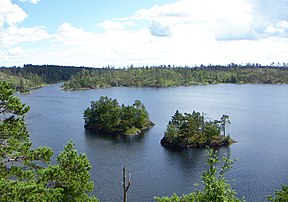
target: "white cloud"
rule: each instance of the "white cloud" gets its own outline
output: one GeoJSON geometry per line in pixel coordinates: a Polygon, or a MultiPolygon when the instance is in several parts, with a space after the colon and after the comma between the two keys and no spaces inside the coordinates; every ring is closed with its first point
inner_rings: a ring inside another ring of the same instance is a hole
{"type": "MultiPolygon", "coordinates": [[[[175,2],[161,6],[156,5],[148,9],[142,9],[136,12],[135,15],[111,21],[106,21],[98,24],[107,30],[103,33],[99,33],[89,39],[92,43],[86,47],[90,54],[95,53],[94,63],[103,65],[108,64],[120,65],[127,64],[168,64],[185,65],[217,63],[224,64],[232,62],[242,63],[251,62],[260,62],[270,64],[269,60],[278,60],[281,55],[285,61],[284,54],[278,51],[279,46],[284,47],[288,45],[286,40],[283,42],[281,38],[287,37],[287,20],[283,20],[283,15],[278,15],[276,11],[271,11],[271,19],[263,13],[259,6],[259,1],[237,0],[205,0],[201,1],[191,0],[179,0],[175,2]],[[130,29],[122,24],[127,21],[131,22],[140,29],[130,29]],[[144,22],[148,22],[148,26],[144,22]]],[[[278,9],[276,1],[273,8],[278,9]]],[[[287,53],[283,47],[281,51],[287,53]]],[[[82,30],[84,35],[88,34],[82,30]]],[[[93,59],[89,58],[92,64],[93,59]]]]}
{"type": "Polygon", "coordinates": [[[9,27],[10,25],[14,25],[23,21],[24,21],[27,16],[27,15],[18,5],[14,4],[9,0],[0,0],[0,30],[6,23],[9,27]]]}
{"type": "MultiPolygon", "coordinates": [[[[287,0],[283,0],[273,1],[265,0],[263,4],[261,0],[204,0],[200,1],[192,0],[177,0],[179,1],[161,6],[157,5],[148,9],[144,9],[140,10],[135,13],[134,20],[144,19],[149,20],[153,23],[155,21],[163,25],[170,27],[173,33],[173,27],[182,24],[195,24],[195,27],[202,23],[202,27],[209,27],[210,31],[213,32],[216,40],[246,40],[244,39],[255,40],[262,38],[270,37],[266,30],[269,26],[272,27],[288,19],[288,4],[287,0]]],[[[274,36],[277,33],[273,33],[274,36]]]]}
{"type": "Polygon", "coordinates": [[[115,30],[124,29],[124,25],[123,23],[109,20],[105,20],[104,22],[100,23],[97,24],[97,26],[101,27],[106,30],[115,30]]]}
{"type": "Polygon", "coordinates": [[[268,26],[265,31],[269,36],[274,35],[276,35],[284,37],[288,37],[288,22],[287,20],[283,20],[273,25],[268,26]]]}
{"type": "Polygon", "coordinates": [[[40,0],[19,0],[22,2],[27,2],[27,1],[33,4],[37,4],[40,0]]]}
{"type": "Polygon", "coordinates": [[[15,47],[8,49],[8,54],[11,56],[19,56],[20,54],[20,56],[24,54],[24,52],[22,48],[23,47],[17,46],[19,47],[15,47]]]}
{"type": "Polygon", "coordinates": [[[165,25],[167,26],[161,24],[161,23],[154,21],[152,21],[152,23],[149,29],[152,35],[162,37],[167,37],[171,36],[171,31],[169,25],[165,25]]]}
{"type": "Polygon", "coordinates": [[[219,64],[255,62],[266,64],[273,62],[287,62],[288,48],[288,0],[282,0],[229,0],[180,0],[160,6],[156,5],[150,8],[136,11],[134,15],[122,18],[106,20],[95,25],[99,28],[103,28],[104,32],[87,32],[83,28],[73,26],[72,22],[62,23],[59,27],[57,33],[49,34],[45,31],[45,27],[34,27],[22,28],[16,23],[20,23],[28,16],[22,9],[7,0],[0,0],[0,3],[6,2],[5,12],[0,5],[0,28],[6,26],[0,33],[0,47],[6,47],[8,51],[2,51],[2,60],[7,61],[4,57],[8,58],[15,53],[13,57],[24,63],[97,66],[99,67],[108,65],[125,66],[132,64],[136,65],[146,65],[169,64],[179,65],[210,64],[219,64]],[[24,48],[26,57],[21,56],[21,42],[34,42],[46,39],[48,46],[24,48]],[[8,7],[14,12],[8,12],[8,7]],[[21,15],[15,11],[22,11],[21,15]],[[12,15],[7,19],[8,13],[12,15]]]}
{"type": "Polygon", "coordinates": [[[50,35],[45,31],[44,27],[38,27],[24,28],[20,28],[16,26],[11,26],[1,32],[0,33],[0,47],[8,47],[12,45],[16,45],[21,43],[24,42],[36,42],[45,39],[49,39],[50,37],[50,35]]]}
{"type": "MultiPolygon", "coordinates": [[[[25,42],[37,42],[45,39],[49,39],[51,36],[46,32],[45,27],[41,26],[33,27],[24,27],[18,26],[27,18],[28,14],[24,10],[10,0],[0,0],[0,59],[2,64],[5,64],[10,66],[15,65],[22,65],[27,59],[25,52],[22,47],[21,44],[25,42]]],[[[35,1],[31,0],[32,3],[36,3],[39,1],[35,1]]]]}
{"type": "Polygon", "coordinates": [[[28,15],[17,5],[11,2],[13,1],[10,0],[0,0],[0,48],[2,47],[11,48],[11,46],[18,45],[23,42],[34,42],[50,38],[49,34],[45,31],[45,27],[41,26],[35,27],[27,27],[29,28],[19,27],[18,24],[19,24],[25,20],[28,15]]]}

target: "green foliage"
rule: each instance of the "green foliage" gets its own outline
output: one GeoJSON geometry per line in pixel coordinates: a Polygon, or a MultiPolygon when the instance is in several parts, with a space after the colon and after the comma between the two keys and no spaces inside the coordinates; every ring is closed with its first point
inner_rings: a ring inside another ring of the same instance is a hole
{"type": "Polygon", "coordinates": [[[226,180],[224,176],[225,172],[227,172],[235,161],[236,160],[232,161],[229,156],[222,159],[222,166],[219,170],[216,165],[220,163],[218,156],[217,158],[217,153],[210,149],[209,153],[209,157],[207,165],[209,167],[202,173],[202,182],[204,187],[203,190],[197,190],[187,195],[178,196],[174,194],[170,197],[155,197],[156,202],[205,202],[209,201],[218,202],[236,202],[245,201],[239,199],[236,195],[237,193],[232,189],[230,184],[226,180]]]}
{"type": "Polygon", "coordinates": [[[29,91],[29,89],[36,88],[42,86],[43,86],[44,83],[42,77],[35,74],[30,74],[30,73],[26,75],[20,74],[13,74],[13,71],[12,73],[11,69],[0,68],[0,80],[6,81],[10,83],[11,83],[13,89],[16,89],[22,93],[28,93],[29,91]]]}
{"type": "Polygon", "coordinates": [[[77,150],[74,149],[74,144],[70,141],[67,146],[64,147],[64,151],[60,152],[56,159],[58,164],[54,165],[51,165],[44,169],[39,172],[40,176],[40,180],[47,184],[50,188],[53,188],[57,190],[61,190],[61,201],[97,201],[96,197],[89,197],[88,194],[89,192],[93,191],[93,182],[89,182],[91,175],[89,172],[91,166],[85,154],[78,154],[77,150]]]}
{"type": "Polygon", "coordinates": [[[120,106],[117,100],[102,96],[98,101],[91,101],[91,106],[87,108],[84,112],[85,127],[89,129],[94,129],[111,133],[126,134],[130,135],[131,134],[137,134],[143,130],[149,128],[154,124],[149,120],[149,115],[144,106],[139,100],[136,100],[132,106],[126,106],[124,105],[120,106]]]}
{"type": "Polygon", "coordinates": [[[67,66],[47,65],[34,65],[28,64],[23,66],[23,68],[19,67],[14,67],[6,68],[4,67],[0,68],[0,72],[2,72],[8,75],[10,75],[26,79],[35,83],[55,83],[68,80],[71,76],[77,73],[86,68],[82,67],[67,66]]]}
{"type": "Polygon", "coordinates": [[[97,201],[96,197],[90,197],[86,194],[93,190],[93,183],[89,181],[90,177],[89,170],[92,168],[86,156],[82,154],[78,155],[72,143],[69,143],[57,158],[57,164],[53,165],[49,165],[53,153],[52,149],[45,147],[39,147],[35,149],[31,148],[32,144],[29,138],[29,134],[24,121],[24,117],[29,109],[25,104],[22,104],[18,97],[13,96],[14,91],[10,83],[0,81],[0,171],[0,201],[97,201]]]}
{"type": "Polygon", "coordinates": [[[268,83],[272,84],[283,83],[288,83],[288,67],[280,67],[262,66],[258,64],[247,64],[244,66],[233,64],[226,66],[214,65],[195,67],[179,67],[168,65],[164,65],[147,67],[142,67],[136,68],[132,66],[127,68],[119,69],[115,69],[114,67],[92,68],[69,66],[45,65],[34,65],[28,64],[21,67],[0,68],[0,79],[13,83],[13,86],[24,93],[26,93],[27,89],[34,88],[41,86],[45,83],[55,83],[65,81],[63,88],[69,90],[90,89],[108,87],[112,86],[157,87],[182,86],[202,84],[233,83],[268,83]]]}
{"type": "Polygon", "coordinates": [[[288,202],[288,186],[286,186],[282,185],[282,189],[280,190],[276,190],[275,193],[275,197],[273,198],[272,196],[268,196],[268,200],[270,201],[277,202],[288,202]]]}
{"type": "Polygon", "coordinates": [[[229,116],[227,115],[223,115],[220,120],[221,120],[221,128],[223,132],[224,137],[226,134],[226,125],[231,123],[229,119],[229,116]]]}
{"type": "Polygon", "coordinates": [[[137,68],[132,67],[121,69],[109,68],[111,67],[103,68],[85,69],[71,76],[70,80],[64,83],[64,89],[70,90],[89,89],[117,86],[138,87],[159,87],[182,86],[204,84],[231,83],[236,83],[240,84],[245,83],[269,83],[273,84],[280,83],[288,83],[288,68],[278,68],[255,66],[248,66],[240,67],[236,65],[226,67],[220,66],[198,67],[191,68],[191,67],[174,67],[164,65],[164,66],[141,67],[137,68]]]}
{"type": "Polygon", "coordinates": [[[183,115],[177,110],[173,117],[172,115],[172,120],[168,123],[166,131],[162,140],[161,141],[162,145],[167,146],[179,147],[200,146],[209,146],[224,145],[228,145],[234,141],[229,136],[225,137],[225,131],[226,125],[230,123],[228,115],[223,115],[220,120],[209,121],[205,120],[205,115],[198,112],[193,111],[192,114],[186,113],[183,115]],[[221,131],[223,131],[223,135],[221,135],[221,131]]]}

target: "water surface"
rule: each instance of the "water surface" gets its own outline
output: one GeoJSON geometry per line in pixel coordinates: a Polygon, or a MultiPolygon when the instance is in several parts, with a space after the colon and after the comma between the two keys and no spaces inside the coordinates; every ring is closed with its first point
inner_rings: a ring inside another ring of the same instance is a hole
{"type": "Polygon", "coordinates": [[[86,153],[93,167],[91,172],[95,187],[94,193],[103,201],[121,201],[122,197],[122,166],[126,165],[128,172],[132,173],[132,185],[128,193],[128,201],[153,201],[154,196],[172,195],[174,192],[180,195],[192,192],[195,188],[192,184],[201,182],[200,176],[205,166],[206,158],[206,149],[185,149],[179,152],[169,150],[161,146],[160,142],[168,122],[177,109],[181,112],[190,112],[194,110],[206,113],[207,118],[218,119],[224,114],[228,114],[232,123],[228,128],[230,135],[239,142],[229,147],[218,148],[220,154],[229,153],[234,157],[239,159],[227,174],[227,178],[240,197],[244,196],[249,201],[265,201],[267,195],[272,194],[274,189],[279,189],[281,184],[288,184],[288,85],[234,85],[230,84],[166,88],[126,88],[122,87],[83,91],[61,91],[58,84],[38,89],[27,95],[19,95],[22,101],[30,105],[31,109],[26,118],[33,146],[41,146],[45,145],[53,148],[56,154],[63,149],[64,145],[70,140],[74,141],[79,152],[86,153]],[[117,99],[120,103],[131,104],[138,98],[145,105],[151,119],[156,125],[150,130],[139,136],[127,137],[109,137],[90,133],[83,128],[83,112],[90,104],[90,100],[97,100],[101,96],[106,96],[117,99]]]}

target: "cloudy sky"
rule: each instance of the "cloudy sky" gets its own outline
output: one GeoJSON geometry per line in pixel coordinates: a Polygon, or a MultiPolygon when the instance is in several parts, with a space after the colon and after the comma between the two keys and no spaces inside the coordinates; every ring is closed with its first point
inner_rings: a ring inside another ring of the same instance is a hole
{"type": "Polygon", "coordinates": [[[288,0],[158,0],[53,0],[0,0],[0,66],[21,66],[25,64],[44,64],[67,65],[100,67],[110,65],[121,67],[133,64],[134,66],[167,64],[176,65],[187,65],[191,66],[203,64],[255,63],[268,64],[275,62],[288,62],[288,0]]]}

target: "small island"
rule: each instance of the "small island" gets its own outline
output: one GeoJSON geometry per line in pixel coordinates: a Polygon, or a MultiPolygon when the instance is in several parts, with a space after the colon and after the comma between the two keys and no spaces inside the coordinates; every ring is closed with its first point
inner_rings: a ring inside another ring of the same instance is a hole
{"type": "Polygon", "coordinates": [[[182,114],[177,110],[172,118],[169,122],[164,136],[161,140],[161,145],[172,148],[202,147],[207,146],[227,146],[237,142],[231,138],[230,135],[226,135],[226,128],[227,124],[230,124],[229,117],[228,115],[223,115],[220,120],[216,120],[210,121],[205,120],[205,115],[202,113],[193,111],[192,114],[186,113],[182,114]]]}
{"type": "Polygon", "coordinates": [[[84,127],[87,129],[114,135],[114,134],[129,135],[136,135],[152,127],[155,124],[149,119],[149,115],[143,104],[137,99],[132,106],[126,106],[123,104],[120,106],[117,100],[109,98],[106,96],[101,96],[98,101],[91,101],[91,106],[87,108],[84,112],[84,119],[85,123],[84,127]]]}

